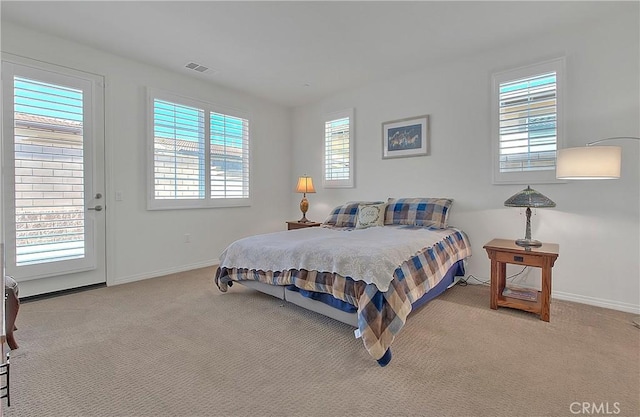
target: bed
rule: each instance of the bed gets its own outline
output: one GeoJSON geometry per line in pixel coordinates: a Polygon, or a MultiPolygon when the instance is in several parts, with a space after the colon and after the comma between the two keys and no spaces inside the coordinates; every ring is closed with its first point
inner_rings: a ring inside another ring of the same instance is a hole
{"type": "Polygon", "coordinates": [[[464,262],[471,254],[471,247],[467,236],[463,231],[447,225],[452,200],[437,198],[402,198],[379,202],[350,202],[335,208],[321,226],[258,235],[240,239],[230,244],[220,256],[220,263],[215,275],[215,283],[221,291],[226,292],[228,287],[237,282],[341,321],[356,327],[356,337],[361,337],[368,352],[383,367],[391,361],[391,344],[404,325],[411,311],[436,297],[453,284],[455,277],[464,275],[464,262]]]}

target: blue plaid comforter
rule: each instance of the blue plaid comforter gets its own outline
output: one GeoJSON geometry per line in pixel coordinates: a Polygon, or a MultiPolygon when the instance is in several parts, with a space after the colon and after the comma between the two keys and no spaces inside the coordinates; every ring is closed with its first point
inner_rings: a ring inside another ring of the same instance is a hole
{"type": "Polygon", "coordinates": [[[424,248],[416,254],[410,255],[395,271],[388,290],[384,292],[379,291],[375,285],[364,282],[355,277],[346,278],[336,273],[302,270],[266,271],[242,268],[218,268],[215,277],[215,283],[221,291],[226,292],[228,287],[234,281],[252,280],[272,285],[293,285],[304,290],[330,294],[357,307],[358,325],[364,345],[371,356],[384,366],[391,360],[390,347],[395,337],[403,327],[410,312],[412,304],[437,284],[457,261],[467,258],[471,255],[471,245],[465,233],[455,228],[449,228],[450,233],[435,244],[424,248]]]}

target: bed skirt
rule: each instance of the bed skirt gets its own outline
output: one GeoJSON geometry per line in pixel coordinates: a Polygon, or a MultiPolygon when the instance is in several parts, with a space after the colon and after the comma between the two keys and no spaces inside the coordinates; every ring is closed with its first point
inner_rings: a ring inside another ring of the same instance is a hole
{"type": "MultiPolygon", "coordinates": [[[[342,301],[328,294],[313,292],[299,289],[292,285],[280,286],[267,284],[257,281],[237,281],[237,283],[286,301],[299,306],[308,310],[313,311],[356,328],[358,327],[357,307],[342,301]]],[[[456,277],[465,276],[464,262],[462,260],[455,263],[439,283],[412,304],[412,313],[419,308],[435,298],[444,292],[456,282],[456,277]]]]}

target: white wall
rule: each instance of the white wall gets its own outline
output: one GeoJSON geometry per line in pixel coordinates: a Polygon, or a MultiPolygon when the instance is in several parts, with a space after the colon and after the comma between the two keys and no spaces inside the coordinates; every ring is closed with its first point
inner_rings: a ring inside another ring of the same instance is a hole
{"type": "MultiPolygon", "coordinates": [[[[434,63],[431,67],[331,97],[317,103],[291,110],[237,92],[2,22],[2,51],[106,76],[107,203],[109,284],[120,283],[213,263],[228,242],[246,235],[284,229],[283,221],[300,217],[297,206],[300,196],[292,192],[297,175],[307,173],[316,179],[317,193],[310,195],[310,220],[323,220],[332,207],[348,200],[411,196],[447,196],[455,199],[450,222],[468,232],[474,252],[467,272],[483,280],[489,277],[489,261],[481,246],[493,237],[518,238],[524,234],[524,216],[516,209],[503,208],[503,201],[525,185],[491,185],[490,73],[562,55],[567,58],[567,146],[579,146],[596,139],[621,135],[640,136],[640,89],[638,5],[630,1],[628,13],[603,17],[598,23],[507,47],[486,51],[454,61],[434,63]],[[145,205],[145,123],[144,90],[147,85],[250,111],[253,115],[253,207],[203,210],[147,211],[145,205]],[[356,135],[356,188],[330,191],[321,187],[323,114],[351,107],[355,107],[356,135]],[[381,122],[424,114],[431,115],[431,155],[426,157],[381,160],[381,122]],[[115,202],[115,191],[123,191],[124,201],[115,202]],[[190,232],[192,244],[183,243],[184,234],[190,232]]],[[[554,269],[553,296],[630,311],[640,312],[639,143],[623,142],[623,177],[616,181],[575,182],[533,186],[558,203],[555,209],[540,209],[532,219],[534,239],[560,243],[560,256],[554,269]]],[[[530,274],[530,283],[537,283],[536,270],[530,274]]]]}
{"type": "MultiPolygon", "coordinates": [[[[331,208],[348,200],[411,196],[450,197],[455,199],[449,223],[466,231],[472,243],[473,253],[467,272],[481,279],[488,279],[490,263],[482,246],[494,237],[513,238],[524,237],[525,216],[517,209],[503,207],[503,201],[527,185],[491,185],[491,73],[565,55],[567,65],[566,146],[581,146],[590,141],[613,136],[640,136],[640,35],[637,3],[628,3],[628,13],[603,17],[597,22],[547,35],[527,42],[478,53],[455,61],[435,63],[429,68],[327,98],[320,102],[295,109],[293,117],[293,175],[307,173],[317,180],[318,192],[309,196],[310,203],[309,220],[323,220],[331,208]],[[323,121],[325,113],[355,107],[355,189],[325,189],[321,187],[323,121]],[[429,156],[381,160],[381,122],[424,114],[429,114],[431,123],[431,151],[429,156]]],[[[532,218],[532,236],[543,241],[560,243],[560,254],[553,271],[553,297],[635,312],[640,312],[639,142],[618,142],[623,148],[623,171],[621,180],[532,185],[557,203],[556,209],[539,209],[532,218]]],[[[539,271],[534,269],[526,281],[531,285],[539,285],[539,271]]]]}
{"type": "Polygon", "coordinates": [[[178,73],[173,73],[74,43],[3,22],[2,27],[2,51],[105,76],[106,83],[105,100],[107,183],[107,250],[108,284],[116,284],[217,263],[218,255],[233,240],[252,234],[285,229],[286,213],[294,206],[292,190],[294,180],[291,176],[291,113],[290,109],[178,73]],[[209,209],[153,211],[146,211],[146,157],[145,153],[146,129],[146,86],[155,87],[193,98],[247,111],[251,114],[252,192],[253,203],[252,207],[209,209]],[[115,191],[122,191],[123,201],[115,201],[115,191]],[[191,235],[191,243],[184,243],[184,237],[187,233],[191,235]]]}

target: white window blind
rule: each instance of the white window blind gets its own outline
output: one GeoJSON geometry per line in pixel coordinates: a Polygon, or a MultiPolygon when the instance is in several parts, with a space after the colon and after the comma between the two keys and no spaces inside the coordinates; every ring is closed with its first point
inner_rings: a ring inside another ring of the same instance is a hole
{"type": "Polygon", "coordinates": [[[149,183],[151,188],[148,203],[148,209],[165,209],[232,206],[249,206],[250,188],[249,129],[249,119],[236,114],[228,114],[220,111],[213,105],[161,92],[150,90],[149,97],[152,108],[151,114],[153,125],[150,141],[152,145],[150,153],[151,166],[149,183]]]}
{"type": "Polygon", "coordinates": [[[324,172],[323,181],[325,187],[353,187],[353,110],[342,111],[328,116],[325,122],[324,153],[324,172]]]}
{"type": "Polygon", "coordinates": [[[205,156],[204,139],[204,110],[156,99],[154,103],[154,195],[156,199],[205,199],[204,180],[205,156]]]}
{"type": "Polygon", "coordinates": [[[556,106],[557,102],[556,91],[556,72],[536,76],[500,84],[500,172],[505,172],[539,170],[554,170],[556,154],[556,106]]]}
{"type": "Polygon", "coordinates": [[[224,198],[249,198],[249,123],[247,119],[216,113],[211,113],[210,118],[211,133],[210,138],[211,166],[211,198],[217,199],[224,198]]]}
{"type": "Polygon", "coordinates": [[[14,82],[15,233],[16,266],[20,266],[82,258],[85,252],[83,129],[83,91],[78,89],[15,76],[14,82]]]}
{"type": "Polygon", "coordinates": [[[494,124],[495,128],[494,165],[494,183],[526,183],[555,182],[556,153],[562,137],[562,122],[561,113],[564,60],[559,59],[494,75],[494,124]]]}

